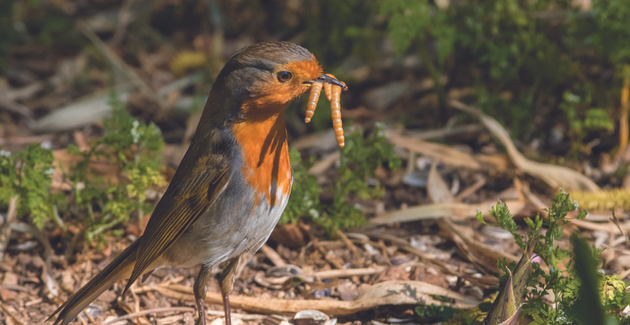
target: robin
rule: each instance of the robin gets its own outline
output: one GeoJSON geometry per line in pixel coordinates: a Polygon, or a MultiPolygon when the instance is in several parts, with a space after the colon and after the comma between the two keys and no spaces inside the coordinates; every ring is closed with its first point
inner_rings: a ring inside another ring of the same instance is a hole
{"type": "Polygon", "coordinates": [[[284,111],[289,103],[309,89],[313,83],[326,83],[347,88],[339,80],[323,74],[322,68],[314,56],[305,48],[289,42],[266,42],[252,45],[235,54],[225,65],[212,88],[194,137],[166,192],[158,203],[142,236],[122,252],[88,283],[75,293],[48,318],[60,313],[54,324],[67,324],[90,303],[118,280],[129,279],[123,293],[142,276],[144,280],[158,267],[169,265],[184,267],[201,266],[193,287],[198,313],[197,324],[206,324],[204,301],[206,286],[213,268],[223,265],[220,281],[226,324],[231,324],[229,297],[240,262],[255,252],[265,243],[278,221],[288,201],[293,179],[288,150],[284,111]]]}

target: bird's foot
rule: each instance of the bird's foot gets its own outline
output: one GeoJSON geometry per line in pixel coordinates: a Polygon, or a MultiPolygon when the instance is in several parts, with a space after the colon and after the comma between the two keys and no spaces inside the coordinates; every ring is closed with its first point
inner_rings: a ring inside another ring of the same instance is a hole
{"type": "Polygon", "coordinates": [[[195,322],[195,325],[206,325],[206,318],[205,305],[203,299],[198,299],[197,302],[198,317],[195,322]]]}

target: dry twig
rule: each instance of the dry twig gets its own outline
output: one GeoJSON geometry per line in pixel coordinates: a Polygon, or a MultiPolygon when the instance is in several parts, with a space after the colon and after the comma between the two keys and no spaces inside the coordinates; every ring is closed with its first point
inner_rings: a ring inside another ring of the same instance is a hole
{"type": "Polygon", "coordinates": [[[16,221],[17,215],[17,203],[20,196],[16,195],[11,197],[8,204],[8,212],[5,219],[3,224],[0,227],[0,261],[2,260],[5,250],[8,245],[9,239],[10,239],[11,229],[10,225],[16,221]]]}
{"type": "Polygon", "coordinates": [[[13,312],[12,308],[7,305],[3,304],[0,304],[0,307],[11,319],[19,325],[24,325],[25,323],[13,312]]]}
{"type": "Polygon", "coordinates": [[[59,296],[59,287],[52,275],[52,258],[54,254],[54,251],[47,236],[41,231],[32,225],[21,222],[10,224],[12,230],[30,234],[40,242],[44,248],[43,258],[45,262],[42,272],[42,280],[45,284],[50,294],[55,297],[59,296]]]}
{"type": "MultiPolygon", "coordinates": [[[[377,284],[367,289],[354,301],[310,300],[291,300],[268,298],[250,297],[234,295],[230,297],[231,305],[236,308],[259,313],[275,314],[294,313],[302,310],[315,309],[330,315],[343,315],[352,314],[384,305],[405,305],[432,304],[443,305],[444,303],[433,298],[435,295],[448,297],[456,301],[449,306],[458,309],[467,309],[474,308],[479,302],[474,298],[457,293],[443,288],[419,281],[389,281],[377,284]]],[[[172,284],[168,286],[150,285],[143,286],[138,292],[157,291],[172,298],[193,301],[194,296],[190,287],[172,284]]],[[[209,303],[222,304],[221,293],[209,293],[205,296],[205,301],[209,303]]]]}
{"type": "Polygon", "coordinates": [[[275,266],[286,266],[286,264],[280,255],[273,249],[267,245],[266,244],[262,246],[260,250],[267,256],[275,266]]]}

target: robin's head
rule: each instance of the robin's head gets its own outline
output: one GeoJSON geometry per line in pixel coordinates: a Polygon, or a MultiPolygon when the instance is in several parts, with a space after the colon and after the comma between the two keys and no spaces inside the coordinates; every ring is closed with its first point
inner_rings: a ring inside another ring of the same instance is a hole
{"type": "Polygon", "coordinates": [[[267,42],[252,45],[235,54],[226,64],[217,79],[217,84],[225,86],[222,92],[227,92],[235,99],[241,102],[239,115],[246,118],[273,113],[284,109],[288,103],[308,90],[312,82],[324,82],[338,85],[342,85],[338,80],[323,75],[323,70],[312,53],[300,46],[289,42],[267,42]]]}

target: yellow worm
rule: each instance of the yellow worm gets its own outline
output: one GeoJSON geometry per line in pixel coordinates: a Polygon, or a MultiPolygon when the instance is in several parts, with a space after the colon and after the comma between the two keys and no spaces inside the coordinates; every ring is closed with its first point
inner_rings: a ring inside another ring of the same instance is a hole
{"type": "MultiPolygon", "coordinates": [[[[328,100],[331,101],[332,101],[331,97],[332,93],[332,87],[333,85],[326,83],[322,86],[324,86],[324,91],[328,100]]],[[[329,74],[328,74],[326,75],[333,76],[329,74]]]]}
{"type": "Polygon", "coordinates": [[[340,147],[344,147],[345,141],[343,133],[343,129],[341,117],[340,106],[340,99],[341,87],[337,86],[332,86],[332,88],[330,96],[331,100],[331,113],[333,126],[334,130],[338,143],[340,147]]]}
{"type": "Polygon", "coordinates": [[[308,102],[307,105],[307,109],[305,115],[305,122],[308,123],[310,122],[314,113],[322,88],[323,84],[318,82],[311,84],[311,89],[308,102]]]}
{"type": "MultiPolygon", "coordinates": [[[[345,140],[343,133],[343,128],[340,109],[340,94],[342,90],[342,87],[325,83],[316,82],[312,84],[307,105],[307,109],[305,115],[305,122],[309,123],[313,117],[322,88],[323,87],[326,96],[331,103],[331,114],[333,122],[333,127],[339,146],[344,148],[345,140]]],[[[329,76],[336,79],[333,74],[326,74],[329,76]]],[[[345,83],[341,82],[346,89],[345,83]]]]}

